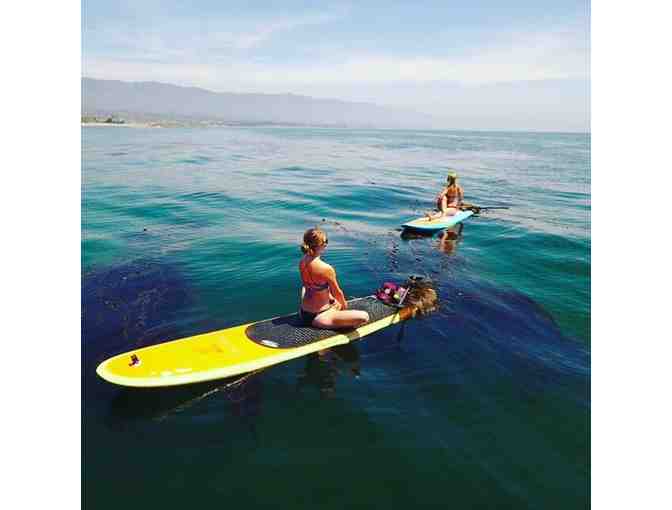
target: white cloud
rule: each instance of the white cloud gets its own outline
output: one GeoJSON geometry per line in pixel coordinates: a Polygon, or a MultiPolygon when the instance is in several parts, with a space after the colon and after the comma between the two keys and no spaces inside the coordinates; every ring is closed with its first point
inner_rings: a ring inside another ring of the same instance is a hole
{"type": "MultiPolygon", "coordinates": [[[[337,84],[367,84],[451,82],[472,86],[506,82],[589,78],[589,49],[584,34],[574,31],[561,31],[555,33],[531,34],[508,39],[500,38],[497,44],[478,49],[459,57],[398,57],[387,55],[336,55],[326,56],[318,62],[308,62],[301,64],[285,64],[281,62],[262,64],[232,56],[213,59],[203,56],[179,59],[200,64],[181,64],[171,60],[154,62],[152,66],[131,59],[91,58],[85,59],[83,65],[85,74],[90,76],[139,80],[155,80],[164,79],[175,83],[200,85],[221,91],[237,89],[247,90],[285,91],[297,87],[337,84]]],[[[319,19],[281,22],[261,27],[257,31],[244,34],[219,34],[210,44],[247,48],[269,39],[278,31],[289,30],[303,23],[319,22],[319,19]]],[[[166,50],[159,50],[160,42],[147,38],[145,45],[147,58],[166,50]]]]}
{"type": "Polygon", "coordinates": [[[337,57],[333,57],[326,63],[320,63],[303,66],[280,66],[255,70],[255,80],[270,84],[283,80],[285,85],[340,83],[370,83],[374,84],[401,82],[416,83],[446,81],[469,85],[478,85],[503,82],[589,78],[589,49],[585,31],[565,29],[553,32],[535,33],[519,36],[499,37],[498,41],[488,46],[474,49],[460,57],[398,57],[386,55],[372,55],[346,56],[339,61],[337,57]]]}
{"type": "Polygon", "coordinates": [[[278,19],[257,25],[253,29],[236,33],[226,32],[215,33],[211,41],[238,49],[250,49],[258,47],[272,39],[275,36],[283,32],[288,32],[303,27],[314,25],[320,25],[334,20],[340,17],[335,13],[318,14],[308,15],[298,17],[278,19]]]}
{"type": "Polygon", "coordinates": [[[172,20],[158,26],[146,25],[143,18],[139,18],[124,26],[104,26],[84,32],[83,43],[83,53],[87,59],[102,57],[128,61],[141,61],[152,60],[170,65],[179,60],[212,60],[231,57],[237,53],[256,49],[271,41],[274,37],[299,28],[327,23],[339,18],[342,14],[337,11],[288,17],[278,17],[268,20],[251,23],[240,20],[194,19],[172,20]]]}

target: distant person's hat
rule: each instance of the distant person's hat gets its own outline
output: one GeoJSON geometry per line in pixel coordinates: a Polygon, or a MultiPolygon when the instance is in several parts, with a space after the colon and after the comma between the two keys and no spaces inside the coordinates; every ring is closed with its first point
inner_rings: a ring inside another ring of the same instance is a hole
{"type": "Polygon", "coordinates": [[[457,179],[458,176],[456,172],[454,171],[449,171],[447,175],[447,179],[457,179]]]}

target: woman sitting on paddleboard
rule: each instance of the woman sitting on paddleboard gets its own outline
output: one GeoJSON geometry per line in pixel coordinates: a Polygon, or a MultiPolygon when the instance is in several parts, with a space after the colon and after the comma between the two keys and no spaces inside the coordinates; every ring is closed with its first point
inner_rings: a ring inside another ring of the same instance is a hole
{"type": "Polygon", "coordinates": [[[336,274],[332,266],[321,260],[321,255],[328,245],[328,240],[325,232],[317,228],[311,228],[304,233],[301,249],[304,255],[299,264],[299,269],[305,293],[302,299],[299,315],[304,324],[318,328],[331,329],[357,327],[369,321],[369,315],[366,311],[349,310],[343,293],[337,281],[336,274]]]}
{"type": "Polygon", "coordinates": [[[434,213],[430,212],[425,215],[430,220],[432,220],[453,215],[460,211],[460,207],[463,203],[464,192],[461,186],[457,184],[457,174],[452,171],[448,173],[446,186],[438,195],[436,199],[436,206],[439,211],[434,213]]]}

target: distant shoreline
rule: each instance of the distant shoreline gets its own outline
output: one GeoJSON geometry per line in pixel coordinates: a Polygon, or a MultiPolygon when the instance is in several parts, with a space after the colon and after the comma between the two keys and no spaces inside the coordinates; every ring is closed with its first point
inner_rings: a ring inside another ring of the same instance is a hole
{"type": "Polygon", "coordinates": [[[81,127],[120,127],[143,128],[160,128],[164,126],[148,123],[142,123],[130,122],[118,123],[96,122],[81,122],[81,127]]]}
{"type": "Polygon", "coordinates": [[[568,135],[583,135],[590,136],[592,132],[568,131],[537,131],[515,130],[485,129],[430,128],[409,128],[387,127],[359,126],[325,125],[307,125],[264,123],[236,123],[204,122],[194,123],[174,121],[163,122],[159,121],[151,122],[128,122],[120,123],[98,122],[81,122],[81,127],[118,127],[141,128],[246,128],[254,127],[271,128],[280,128],[285,129],[290,128],[301,129],[305,128],[318,129],[341,129],[394,131],[398,130],[409,131],[467,132],[472,133],[545,134],[568,135]]]}

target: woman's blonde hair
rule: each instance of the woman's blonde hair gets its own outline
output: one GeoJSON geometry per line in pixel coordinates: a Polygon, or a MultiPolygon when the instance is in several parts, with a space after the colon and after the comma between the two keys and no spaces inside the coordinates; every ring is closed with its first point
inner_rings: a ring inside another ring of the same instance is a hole
{"type": "Polygon", "coordinates": [[[410,286],[407,294],[404,300],[404,305],[411,308],[413,318],[419,317],[423,317],[438,309],[438,296],[431,283],[423,281],[414,281],[410,286]]]}
{"type": "Polygon", "coordinates": [[[303,242],[301,246],[301,251],[305,254],[314,254],[318,248],[326,244],[327,242],[327,236],[325,232],[318,228],[312,228],[305,231],[303,238],[303,242]]]}

